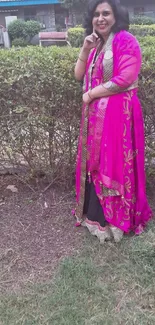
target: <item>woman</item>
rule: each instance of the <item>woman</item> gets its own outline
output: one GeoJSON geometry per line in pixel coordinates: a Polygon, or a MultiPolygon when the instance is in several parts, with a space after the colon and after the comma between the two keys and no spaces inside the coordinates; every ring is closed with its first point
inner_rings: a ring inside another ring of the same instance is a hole
{"type": "Polygon", "coordinates": [[[116,0],[93,0],[89,5],[88,12],[85,25],[87,36],[85,40],[75,67],[75,76],[77,80],[84,81],[83,106],[78,151],[77,159],[76,180],[77,205],[75,213],[78,223],[86,226],[92,234],[97,236],[101,243],[109,239],[113,236],[116,242],[120,241],[124,233],[134,232],[139,235],[143,230],[152,213],[147,201],[145,187],[144,156],[144,141],[143,118],[140,103],[137,96],[138,78],[141,66],[141,51],[138,43],[135,37],[128,32],[129,26],[129,17],[127,11],[121,8],[116,0]]]}

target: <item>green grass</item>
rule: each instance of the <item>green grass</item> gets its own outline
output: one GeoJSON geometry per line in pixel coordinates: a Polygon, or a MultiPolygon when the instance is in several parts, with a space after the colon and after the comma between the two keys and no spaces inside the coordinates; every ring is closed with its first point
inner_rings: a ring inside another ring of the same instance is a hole
{"type": "Polygon", "coordinates": [[[36,286],[27,287],[23,293],[11,295],[1,295],[0,300],[0,325],[38,325],[42,324],[61,325],[155,325],[155,225],[152,223],[148,231],[140,237],[127,237],[119,244],[108,243],[101,247],[96,239],[87,234],[82,250],[79,255],[67,258],[62,261],[57,271],[53,282],[36,286]]]}

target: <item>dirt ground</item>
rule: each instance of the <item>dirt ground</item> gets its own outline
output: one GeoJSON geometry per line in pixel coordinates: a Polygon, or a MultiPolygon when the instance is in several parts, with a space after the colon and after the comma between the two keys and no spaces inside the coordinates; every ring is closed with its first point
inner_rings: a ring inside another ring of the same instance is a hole
{"type": "Polygon", "coordinates": [[[55,268],[61,259],[78,251],[84,235],[83,229],[74,227],[75,220],[71,213],[74,203],[74,198],[73,194],[64,192],[52,187],[48,189],[44,195],[40,195],[41,191],[47,186],[41,183],[36,186],[32,185],[34,192],[26,185],[22,183],[12,176],[1,176],[0,179],[0,265],[0,292],[5,292],[6,290],[17,291],[22,289],[27,284],[45,282],[51,279],[55,268]],[[13,191],[7,187],[14,184],[13,191]]]}
{"type": "MultiPolygon", "coordinates": [[[[63,190],[55,187],[51,187],[42,194],[41,194],[46,188],[48,184],[42,180],[37,183],[33,181],[30,187],[19,180],[15,177],[11,176],[1,176],[0,179],[0,292],[15,291],[22,290],[27,284],[42,283],[51,280],[57,265],[64,257],[72,255],[79,252],[85,236],[85,229],[75,227],[75,220],[71,212],[75,203],[74,195],[70,192],[63,192],[63,190]]],[[[154,190],[149,188],[150,203],[154,211],[155,202],[154,197],[154,190]]]]}

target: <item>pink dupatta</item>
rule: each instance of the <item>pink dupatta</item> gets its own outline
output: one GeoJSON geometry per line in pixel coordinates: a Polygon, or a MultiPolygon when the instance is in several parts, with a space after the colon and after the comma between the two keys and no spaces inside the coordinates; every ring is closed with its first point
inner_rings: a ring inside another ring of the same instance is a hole
{"type": "Polygon", "coordinates": [[[107,221],[126,232],[133,230],[137,233],[141,232],[152,213],[147,202],[145,187],[144,156],[144,137],[143,120],[141,108],[137,95],[137,90],[134,84],[137,80],[141,65],[141,53],[139,45],[136,39],[129,32],[123,31],[111,38],[105,49],[101,51],[95,63],[93,71],[92,66],[93,60],[96,50],[92,51],[88,60],[85,79],[85,91],[98,85],[104,83],[112,92],[111,97],[97,99],[92,102],[89,107],[83,106],[80,134],[78,150],[76,176],[77,208],[77,215],[78,219],[82,220],[82,209],[84,198],[85,174],[89,173],[95,185],[96,192],[99,198],[107,221]]]}

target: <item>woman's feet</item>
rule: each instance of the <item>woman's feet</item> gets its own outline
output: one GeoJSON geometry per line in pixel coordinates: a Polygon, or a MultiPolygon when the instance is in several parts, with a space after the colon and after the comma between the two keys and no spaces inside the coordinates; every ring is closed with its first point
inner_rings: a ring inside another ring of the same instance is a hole
{"type": "Polygon", "coordinates": [[[123,237],[124,232],[120,229],[116,227],[111,225],[109,228],[113,237],[115,242],[117,243],[121,241],[123,237]]]}
{"type": "Polygon", "coordinates": [[[98,229],[98,225],[95,223],[89,223],[89,221],[87,221],[87,218],[86,220],[82,222],[82,226],[86,227],[89,231],[91,234],[96,236],[97,231],[98,229]]]}
{"type": "Polygon", "coordinates": [[[111,239],[111,234],[110,230],[108,226],[106,226],[106,227],[98,229],[96,233],[96,235],[98,238],[100,242],[100,244],[104,244],[106,241],[110,241],[111,239]]]}
{"type": "Polygon", "coordinates": [[[111,226],[107,225],[106,227],[102,227],[96,222],[90,222],[87,218],[84,222],[83,220],[82,226],[86,227],[92,235],[96,236],[99,240],[101,244],[103,244],[107,241],[109,241],[113,239],[117,243],[121,241],[123,237],[124,232],[120,229],[114,226],[110,225],[111,226]]]}
{"type": "Polygon", "coordinates": [[[88,227],[87,228],[92,235],[96,236],[99,240],[102,245],[105,241],[107,241],[111,239],[111,234],[110,230],[108,226],[104,227],[101,227],[99,223],[95,222],[92,222],[87,219],[82,223],[82,226],[88,227]]]}
{"type": "Polygon", "coordinates": [[[115,243],[119,243],[122,240],[124,232],[120,229],[114,226],[106,226],[105,228],[99,229],[98,230],[96,233],[96,235],[99,239],[101,244],[102,244],[106,241],[108,241],[114,239],[115,243]]]}

